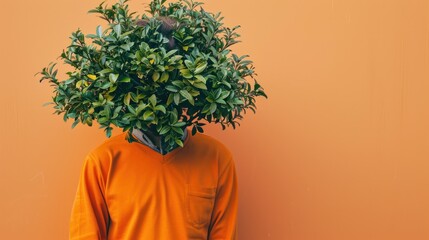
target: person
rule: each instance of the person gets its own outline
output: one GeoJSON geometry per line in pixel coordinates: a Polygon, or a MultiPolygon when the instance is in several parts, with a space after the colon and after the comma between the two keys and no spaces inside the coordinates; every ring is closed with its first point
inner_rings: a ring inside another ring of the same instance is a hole
{"type": "Polygon", "coordinates": [[[237,227],[238,195],[236,170],[232,152],[218,140],[203,133],[191,134],[187,127],[183,139],[183,147],[178,146],[169,152],[163,154],[159,151],[161,146],[156,141],[156,135],[133,129],[132,136],[138,141],[130,143],[125,139],[126,132],[111,137],[89,152],[85,157],[72,210],[70,222],[70,240],[111,239],[150,240],[221,239],[236,240],[238,236],[237,227]]]}
{"type": "MultiPolygon", "coordinates": [[[[152,128],[145,131],[133,128],[111,137],[88,152],[84,159],[71,212],[69,236],[69,240],[103,240],[107,239],[122,240],[197,240],[201,239],[214,240],[236,240],[238,236],[237,214],[238,210],[238,182],[233,154],[223,143],[211,136],[198,132],[193,135],[187,126],[182,137],[183,147],[178,146],[167,152],[163,146],[161,139],[152,128]],[[126,138],[128,133],[135,141],[130,143],[126,138]]],[[[172,24],[164,18],[162,22],[167,23],[162,29],[171,35],[172,24]]],[[[167,46],[175,47],[171,40],[167,46]]],[[[139,22],[143,26],[148,22],[139,22]]]]}

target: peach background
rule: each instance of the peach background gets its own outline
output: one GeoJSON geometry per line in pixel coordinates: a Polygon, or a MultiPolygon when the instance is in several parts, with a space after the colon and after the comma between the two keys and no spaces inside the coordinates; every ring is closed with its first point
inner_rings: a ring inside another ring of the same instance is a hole
{"type": "MultiPolygon", "coordinates": [[[[404,1],[358,0],[313,0],[217,1],[205,1],[204,9],[214,12],[222,11],[225,25],[232,26],[240,24],[241,43],[232,48],[239,55],[249,54],[255,65],[259,80],[270,99],[258,98],[256,115],[249,111],[239,128],[222,131],[220,124],[211,126],[205,132],[226,143],[234,153],[239,177],[239,234],[241,240],[281,239],[300,240],[409,240],[429,240],[429,2],[425,0],[404,1]]],[[[53,115],[52,104],[42,108],[43,103],[51,100],[52,89],[47,82],[40,84],[34,74],[56,58],[69,43],[70,33],[80,27],[85,34],[95,32],[95,27],[104,21],[95,15],[85,13],[102,1],[41,0],[37,1],[2,1],[0,40],[2,88],[0,98],[2,114],[0,118],[1,138],[0,199],[0,233],[2,239],[39,239],[48,240],[67,239],[69,216],[82,162],[86,153],[106,138],[98,124],[91,128],[81,125],[71,130],[72,121],[64,122],[61,115],[53,115]]],[[[131,0],[130,8],[143,14],[142,3],[149,2],[131,0]]],[[[115,128],[114,134],[122,132],[115,128]]]]}

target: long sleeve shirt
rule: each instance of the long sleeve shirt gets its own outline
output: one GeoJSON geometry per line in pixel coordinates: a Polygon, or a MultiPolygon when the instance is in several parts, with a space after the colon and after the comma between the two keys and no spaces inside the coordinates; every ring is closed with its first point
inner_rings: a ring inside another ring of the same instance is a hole
{"type": "Polygon", "coordinates": [[[70,221],[70,240],[178,240],[237,240],[237,221],[238,199],[237,179],[234,160],[231,151],[219,141],[212,137],[198,132],[194,135],[190,134],[190,130],[186,129],[187,135],[184,141],[184,146],[176,148],[164,155],[140,142],[134,142],[130,143],[125,139],[127,132],[112,136],[87,154],[84,160],[75,198],[73,204],[70,221]]]}

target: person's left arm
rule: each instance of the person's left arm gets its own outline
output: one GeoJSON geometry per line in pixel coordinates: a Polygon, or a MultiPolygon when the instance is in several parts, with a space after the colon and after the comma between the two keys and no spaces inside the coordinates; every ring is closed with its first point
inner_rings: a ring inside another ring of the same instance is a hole
{"type": "Polygon", "coordinates": [[[236,170],[234,161],[232,155],[227,162],[226,160],[225,166],[222,170],[218,178],[218,187],[216,193],[215,203],[209,227],[208,240],[238,240],[237,222],[238,202],[238,186],[236,170]]]}

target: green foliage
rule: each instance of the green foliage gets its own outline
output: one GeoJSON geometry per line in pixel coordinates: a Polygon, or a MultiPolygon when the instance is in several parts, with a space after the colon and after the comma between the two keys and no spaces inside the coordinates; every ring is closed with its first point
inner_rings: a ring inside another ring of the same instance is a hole
{"type": "MultiPolygon", "coordinates": [[[[79,28],[70,35],[71,43],[60,55],[64,62],[75,69],[71,72],[67,72],[68,78],[60,82],[56,76],[58,70],[54,70],[56,63],[51,63],[41,71],[42,77],[39,82],[47,78],[55,88],[53,102],[57,114],[64,113],[64,121],[70,118],[74,119],[72,129],[79,123],[91,126],[95,119],[105,131],[107,136],[111,136],[112,124],[126,131],[133,128],[157,132],[170,149],[183,144],[180,139],[186,126],[192,126],[192,134],[203,132],[204,120],[221,124],[223,129],[231,125],[235,129],[238,119],[242,119],[246,109],[250,109],[255,113],[255,96],[267,96],[254,77],[256,74],[251,60],[246,59],[250,55],[237,56],[227,48],[241,41],[236,40],[240,35],[235,32],[239,25],[232,28],[224,27],[220,13],[214,14],[207,12],[200,6],[204,3],[182,0],[164,6],[165,0],[152,0],[147,11],[152,17],[146,15],[134,17],[135,12],[129,13],[127,0],[121,0],[110,7],[103,6],[104,2],[87,12],[99,14],[107,23],[106,30],[100,25],[95,28],[95,34],[84,35],[79,28]],[[169,40],[160,30],[162,22],[157,19],[161,16],[169,16],[178,22],[172,36],[177,44],[174,49],[168,50],[167,44],[169,40]],[[147,26],[136,25],[136,20],[147,20],[147,26]],[[254,81],[254,85],[247,82],[246,77],[251,77],[254,81]]],[[[133,141],[128,134],[128,141],[133,141]]]]}

